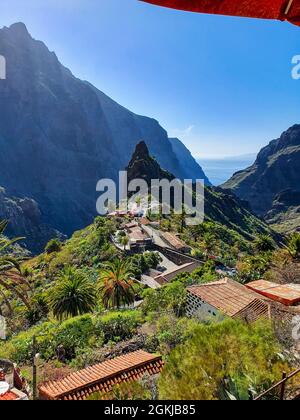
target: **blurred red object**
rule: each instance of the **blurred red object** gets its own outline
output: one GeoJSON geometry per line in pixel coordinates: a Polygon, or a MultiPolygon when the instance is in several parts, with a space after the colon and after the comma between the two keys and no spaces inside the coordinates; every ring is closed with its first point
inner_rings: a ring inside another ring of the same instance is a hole
{"type": "Polygon", "coordinates": [[[273,19],[284,21],[288,21],[299,26],[300,26],[300,0],[141,0],[146,2],[165,7],[201,13],[246,17],[252,18],[273,19]]]}

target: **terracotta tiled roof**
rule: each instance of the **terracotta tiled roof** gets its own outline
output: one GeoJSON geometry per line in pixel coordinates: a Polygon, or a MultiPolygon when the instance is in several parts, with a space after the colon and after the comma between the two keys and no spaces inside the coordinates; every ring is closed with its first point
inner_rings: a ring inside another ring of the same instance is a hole
{"type": "Polygon", "coordinates": [[[142,226],[143,225],[147,226],[151,224],[150,220],[144,217],[140,219],[139,222],[142,226]]]}
{"type": "Polygon", "coordinates": [[[140,350],[139,351],[127,354],[116,358],[71,374],[63,379],[58,381],[53,381],[42,384],[39,388],[39,394],[41,399],[52,400],[84,400],[93,393],[98,392],[103,393],[103,399],[105,399],[105,394],[112,390],[114,385],[126,382],[137,380],[141,378],[147,373],[151,375],[157,374],[161,372],[163,366],[163,362],[160,356],[153,355],[140,350]]]}
{"type": "Polygon", "coordinates": [[[291,284],[282,285],[262,280],[258,280],[250,283],[246,286],[250,289],[272,300],[283,304],[287,306],[292,306],[300,303],[300,288],[295,285],[291,284]]]}
{"type": "Polygon", "coordinates": [[[171,281],[178,275],[185,272],[190,273],[191,273],[197,269],[201,264],[197,262],[193,262],[191,263],[187,263],[181,266],[179,266],[173,269],[166,271],[161,274],[156,276],[154,279],[157,282],[161,285],[162,285],[171,281]]]}
{"type": "Polygon", "coordinates": [[[161,231],[160,234],[161,237],[166,241],[174,248],[178,250],[188,248],[187,244],[185,243],[178,237],[174,234],[169,232],[165,232],[161,231]]]}
{"type": "Polygon", "coordinates": [[[265,299],[261,296],[251,291],[244,286],[232,280],[226,278],[219,281],[197,286],[189,287],[187,291],[198,297],[203,301],[209,304],[224,314],[233,318],[246,318],[250,317],[250,320],[253,321],[263,316],[269,316],[269,306],[265,299]]]}
{"type": "Polygon", "coordinates": [[[3,395],[0,395],[0,401],[12,401],[19,400],[19,396],[14,393],[15,392],[9,391],[3,395]]]}
{"type": "Polygon", "coordinates": [[[143,241],[150,240],[150,237],[137,225],[132,226],[134,227],[127,228],[127,233],[131,241],[143,241]]]}

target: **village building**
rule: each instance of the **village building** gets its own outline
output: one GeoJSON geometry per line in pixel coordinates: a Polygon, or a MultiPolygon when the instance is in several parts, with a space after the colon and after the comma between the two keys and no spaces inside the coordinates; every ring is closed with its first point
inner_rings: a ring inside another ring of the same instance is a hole
{"type": "Polygon", "coordinates": [[[47,382],[39,385],[39,398],[42,400],[85,400],[91,395],[99,392],[104,401],[106,398],[106,394],[110,392],[115,385],[141,380],[146,375],[154,376],[159,374],[162,370],[164,364],[162,360],[161,356],[150,354],[144,351],[140,350],[135,352],[124,355],[87,368],[67,376],[61,380],[47,382]]]}
{"type": "Polygon", "coordinates": [[[176,235],[173,233],[168,232],[160,231],[159,234],[162,240],[171,248],[179,252],[186,253],[190,252],[191,248],[176,235]]]}
{"type": "Polygon", "coordinates": [[[227,317],[244,320],[248,322],[254,322],[261,318],[270,318],[271,312],[269,301],[258,294],[250,290],[246,287],[230,279],[226,278],[219,281],[190,287],[187,290],[188,294],[186,312],[188,316],[197,318],[200,320],[204,320],[210,317],[214,317],[221,320],[227,317]]]}
{"type": "Polygon", "coordinates": [[[162,286],[165,284],[169,283],[176,278],[177,275],[184,273],[192,273],[202,264],[199,262],[194,261],[182,265],[167,271],[158,274],[154,277],[154,281],[158,284],[162,286]]]}
{"type": "Polygon", "coordinates": [[[278,284],[263,280],[260,280],[249,283],[246,287],[249,289],[275,302],[277,302],[285,306],[295,306],[300,304],[300,285],[292,284],[288,284],[284,285],[278,284]]]}
{"type": "Polygon", "coordinates": [[[143,229],[138,223],[133,222],[125,225],[124,229],[129,240],[129,243],[130,249],[139,248],[146,248],[151,247],[152,243],[153,243],[152,239],[143,229]]]}

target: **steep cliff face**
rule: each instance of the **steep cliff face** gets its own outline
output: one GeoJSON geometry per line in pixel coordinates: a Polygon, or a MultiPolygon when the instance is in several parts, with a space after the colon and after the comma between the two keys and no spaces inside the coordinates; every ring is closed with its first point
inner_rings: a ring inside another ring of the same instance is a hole
{"type": "Polygon", "coordinates": [[[19,242],[19,243],[27,248],[31,252],[36,253],[44,249],[45,246],[50,239],[56,237],[63,239],[63,235],[43,222],[43,216],[37,204],[33,199],[27,198],[21,198],[8,196],[5,190],[0,187],[0,220],[9,220],[9,224],[5,233],[11,237],[22,237],[25,239],[19,242]]]}
{"type": "Polygon", "coordinates": [[[251,207],[255,213],[266,218],[268,220],[273,220],[276,215],[285,213],[291,207],[295,207],[300,206],[300,201],[298,196],[300,191],[300,125],[295,125],[282,134],[280,138],[273,141],[259,153],[254,165],[244,171],[238,172],[228,181],[223,186],[223,188],[230,189],[239,197],[249,202],[251,207]]]}
{"type": "MultiPolygon", "coordinates": [[[[177,157],[179,157],[181,164],[183,168],[183,174],[185,179],[189,179],[192,174],[198,174],[198,179],[204,180],[206,186],[210,186],[211,184],[204,172],[200,173],[199,170],[199,165],[185,145],[177,138],[170,138],[171,145],[173,150],[177,157]]],[[[191,178],[195,180],[195,176],[191,178]]]]}
{"type": "Polygon", "coordinates": [[[6,57],[7,65],[7,80],[0,80],[0,183],[10,195],[23,197],[28,196],[37,202],[46,223],[64,233],[69,234],[91,222],[96,213],[96,183],[101,178],[117,179],[118,172],[126,166],[138,142],[142,139],[146,141],[152,154],[163,166],[182,179],[187,174],[194,179],[204,176],[200,166],[195,166],[193,160],[181,162],[174,150],[166,132],[155,120],[137,115],[122,107],[91,85],[74,77],[70,71],[61,65],[54,53],[50,52],[43,43],[32,38],[22,23],[0,30],[0,54],[6,57]]]}

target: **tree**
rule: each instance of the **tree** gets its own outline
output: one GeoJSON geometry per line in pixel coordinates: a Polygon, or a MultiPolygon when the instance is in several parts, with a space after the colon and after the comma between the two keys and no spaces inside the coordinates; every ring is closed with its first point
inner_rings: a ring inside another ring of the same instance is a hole
{"type": "Polygon", "coordinates": [[[259,252],[265,252],[274,251],[276,248],[274,241],[270,235],[260,235],[255,239],[254,244],[255,249],[259,252]]]}
{"type": "Polygon", "coordinates": [[[156,289],[146,289],[143,293],[144,301],[142,307],[144,314],[148,314],[153,313],[157,314],[161,312],[167,312],[165,311],[174,312],[178,316],[183,315],[185,311],[187,294],[186,286],[179,281],[174,281],[174,282],[167,284],[160,288],[156,289]]]}
{"type": "Polygon", "coordinates": [[[112,263],[106,264],[101,272],[99,277],[100,281],[100,289],[102,296],[103,303],[106,309],[113,308],[120,308],[124,306],[133,304],[135,299],[135,294],[133,286],[134,283],[131,278],[133,276],[132,272],[132,268],[128,261],[124,260],[116,260],[112,263]]]}
{"type": "Polygon", "coordinates": [[[0,286],[16,295],[24,304],[30,310],[30,305],[28,297],[28,291],[32,289],[29,283],[21,274],[21,269],[19,260],[10,254],[9,251],[12,245],[23,238],[17,238],[10,240],[3,236],[8,224],[8,221],[1,221],[0,224],[0,286]]]}
{"type": "Polygon", "coordinates": [[[159,380],[160,399],[181,400],[211,400],[222,399],[224,388],[224,383],[233,381],[239,398],[245,400],[249,399],[249,390],[254,388],[254,392],[258,393],[267,388],[281,377],[283,370],[287,369],[287,364],[283,362],[279,355],[281,349],[269,324],[265,322],[252,325],[248,325],[238,321],[226,320],[221,323],[217,323],[208,325],[200,324],[196,326],[192,335],[184,344],[177,347],[171,354],[159,380]]]}
{"type": "Polygon", "coordinates": [[[217,249],[217,243],[216,236],[211,232],[205,232],[203,236],[203,243],[204,243],[207,254],[210,255],[216,251],[217,249]]]}
{"type": "Polygon", "coordinates": [[[295,233],[291,235],[288,241],[288,243],[286,247],[287,250],[292,257],[293,259],[298,260],[300,255],[300,235],[299,233],[295,233]]]}
{"type": "Polygon", "coordinates": [[[91,282],[77,270],[72,267],[67,267],[64,271],[59,279],[57,285],[50,291],[49,304],[54,316],[60,320],[63,320],[64,318],[73,317],[91,312],[92,312],[96,305],[97,297],[94,284],[91,282]]]}
{"type": "Polygon", "coordinates": [[[120,241],[119,239],[121,245],[125,248],[123,249],[126,250],[126,248],[129,242],[129,240],[128,236],[124,236],[120,237],[120,241]]]}

